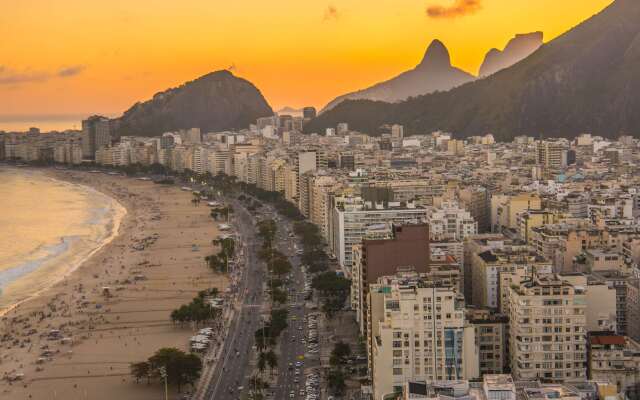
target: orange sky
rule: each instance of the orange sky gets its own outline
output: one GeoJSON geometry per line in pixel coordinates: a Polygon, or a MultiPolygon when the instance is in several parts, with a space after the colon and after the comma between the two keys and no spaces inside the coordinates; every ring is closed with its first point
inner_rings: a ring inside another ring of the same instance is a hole
{"type": "Polygon", "coordinates": [[[213,71],[235,65],[236,73],[257,85],[273,107],[314,105],[319,108],[336,96],[389,78],[418,64],[431,39],[440,38],[450,50],[454,65],[476,74],[485,53],[492,47],[502,48],[513,34],[543,30],[548,41],[607,6],[612,0],[240,0],[233,1],[212,0],[0,0],[0,115],[106,114],[118,115],[136,101],[148,99],[156,92],[213,71]],[[438,19],[428,15],[427,9],[436,6],[446,7],[438,19]]]}

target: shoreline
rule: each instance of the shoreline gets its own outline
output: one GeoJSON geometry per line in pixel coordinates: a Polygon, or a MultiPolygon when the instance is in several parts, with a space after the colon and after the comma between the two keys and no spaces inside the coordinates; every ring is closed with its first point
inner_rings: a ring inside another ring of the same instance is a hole
{"type": "MultiPolygon", "coordinates": [[[[63,281],[80,268],[87,262],[98,252],[111,243],[114,239],[120,235],[120,228],[124,219],[128,213],[128,209],[124,206],[115,198],[95,188],[85,185],[66,180],[61,179],[45,169],[29,169],[39,173],[47,179],[66,184],[79,188],[86,192],[96,194],[108,200],[110,208],[114,210],[108,222],[108,236],[100,239],[100,243],[89,251],[79,260],[77,260],[59,276],[55,276],[46,286],[39,289],[35,292],[20,300],[4,307],[0,308],[0,319],[22,304],[36,298],[59,283],[63,281]]],[[[28,278],[28,275],[46,267],[49,265],[63,262],[60,258],[72,251],[72,246],[70,242],[66,249],[52,256],[46,256],[38,259],[25,261],[13,268],[17,269],[28,263],[38,263],[39,265],[26,274],[16,279],[16,280],[28,278]]],[[[98,223],[95,219],[95,209],[91,209],[91,218],[83,223],[88,225],[98,223]]],[[[60,238],[62,243],[76,238],[69,236],[64,236],[60,238]]],[[[9,283],[6,287],[1,290],[5,291],[11,288],[15,281],[9,283]]],[[[18,168],[13,170],[20,171],[18,168]]],[[[57,246],[55,244],[48,246],[57,246]]]]}
{"type": "Polygon", "coordinates": [[[54,389],[60,398],[82,398],[83,393],[93,400],[143,400],[162,396],[163,387],[156,385],[136,384],[129,371],[130,363],[145,360],[161,347],[174,347],[188,351],[189,337],[193,335],[193,327],[173,324],[170,318],[171,311],[191,301],[199,291],[216,287],[224,296],[229,286],[228,276],[210,271],[203,258],[217,250],[212,242],[220,233],[210,216],[208,207],[193,205],[191,193],[182,191],[177,187],[161,185],[126,177],[67,170],[42,170],[50,177],[74,184],[87,186],[116,200],[127,210],[113,238],[94,250],[90,256],[63,279],[44,290],[36,297],[23,302],[0,318],[0,376],[25,375],[18,385],[0,379],[0,392],[15,399],[49,400],[54,389]],[[50,338],[50,331],[58,331],[63,340],[50,338]]]}

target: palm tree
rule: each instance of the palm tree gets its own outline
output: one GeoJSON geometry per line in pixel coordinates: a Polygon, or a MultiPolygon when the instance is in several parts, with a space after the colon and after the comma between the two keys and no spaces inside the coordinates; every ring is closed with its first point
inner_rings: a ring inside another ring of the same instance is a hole
{"type": "Polygon", "coordinates": [[[275,371],[278,365],[278,360],[277,356],[273,350],[270,350],[266,355],[266,360],[268,366],[272,374],[275,371]]]}
{"type": "Polygon", "coordinates": [[[261,375],[263,374],[267,366],[267,358],[266,354],[268,353],[260,352],[258,359],[258,365],[257,363],[258,371],[259,369],[261,375]]]}

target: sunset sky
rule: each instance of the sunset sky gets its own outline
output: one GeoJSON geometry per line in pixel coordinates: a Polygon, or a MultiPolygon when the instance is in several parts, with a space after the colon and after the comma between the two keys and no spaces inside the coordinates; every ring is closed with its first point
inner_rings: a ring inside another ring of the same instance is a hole
{"type": "Polygon", "coordinates": [[[441,39],[450,50],[454,65],[476,74],[485,53],[492,47],[502,48],[514,34],[542,30],[546,42],[606,7],[612,0],[335,0],[240,0],[232,1],[210,0],[0,0],[0,121],[10,115],[108,114],[118,115],[135,102],[148,99],[156,92],[215,70],[233,67],[235,73],[253,82],[263,93],[275,110],[285,105],[297,107],[308,105],[320,107],[336,96],[389,78],[418,64],[430,40],[441,39]]]}

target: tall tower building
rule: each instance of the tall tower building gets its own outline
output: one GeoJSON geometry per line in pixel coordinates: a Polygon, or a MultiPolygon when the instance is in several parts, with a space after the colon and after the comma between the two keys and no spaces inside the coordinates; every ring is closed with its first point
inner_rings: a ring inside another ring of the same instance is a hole
{"type": "Polygon", "coordinates": [[[306,121],[308,119],[312,119],[316,117],[317,112],[315,108],[316,107],[304,107],[303,110],[303,117],[306,121]]]}
{"type": "Polygon", "coordinates": [[[548,140],[541,140],[537,142],[536,147],[537,164],[541,166],[546,170],[558,170],[567,167],[567,151],[561,142],[548,140]]]}
{"type": "Polygon", "coordinates": [[[408,381],[421,381],[425,382],[467,380],[479,377],[478,347],[473,326],[466,323],[464,297],[453,288],[426,280],[414,273],[409,272],[380,278],[377,284],[371,285],[369,297],[370,308],[367,319],[370,327],[367,338],[371,376],[373,384],[374,398],[381,399],[388,394],[397,393],[408,381]]]}
{"type": "Polygon", "coordinates": [[[111,144],[112,136],[110,120],[105,117],[96,115],[82,121],[82,146],[83,158],[94,159],[95,157],[95,152],[103,146],[107,146],[111,144]]]}
{"type": "Polygon", "coordinates": [[[510,353],[512,374],[516,380],[540,379],[551,382],[560,382],[586,379],[587,344],[586,339],[586,295],[583,287],[573,285],[554,274],[533,274],[530,278],[510,287],[509,293],[510,335],[510,353]]]}

